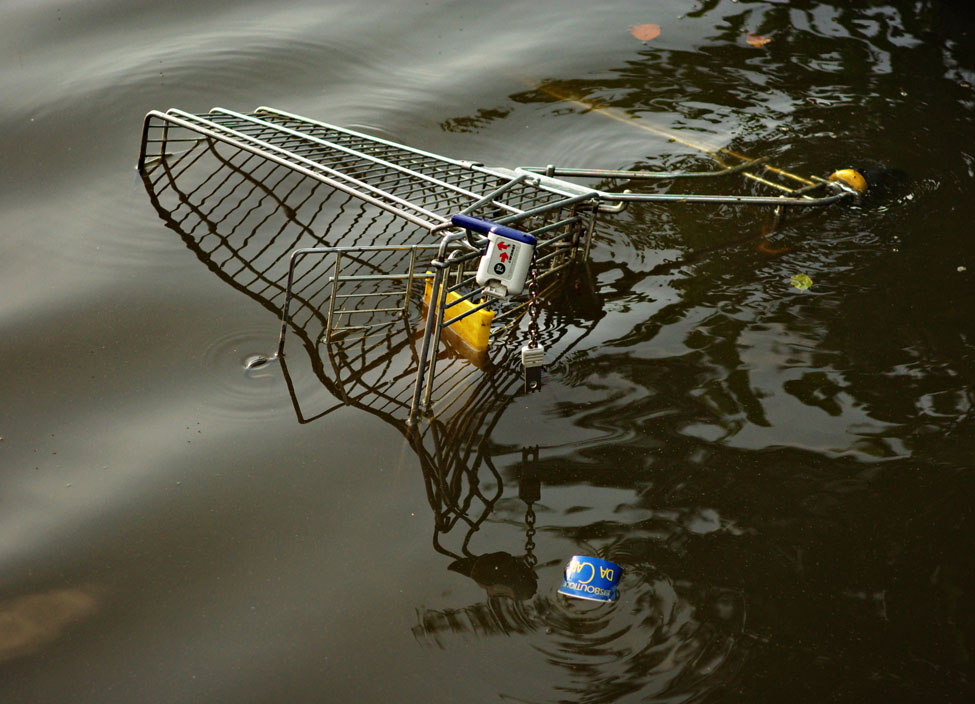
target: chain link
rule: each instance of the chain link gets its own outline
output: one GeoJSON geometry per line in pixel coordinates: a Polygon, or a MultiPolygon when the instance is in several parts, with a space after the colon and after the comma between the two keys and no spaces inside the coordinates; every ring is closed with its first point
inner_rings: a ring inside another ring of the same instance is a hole
{"type": "Polygon", "coordinates": [[[530,266],[528,287],[529,299],[529,305],[528,310],[530,322],[528,327],[529,337],[529,348],[536,349],[539,345],[538,337],[539,335],[539,330],[538,319],[540,310],[539,299],[537,258],[536,253],[533,252],[530,266]]]}
{"type": "Polygon", "coordinates": [[[537,563],[537,558],[534,554],[534,550],[536,546],[533,540],[536,531],[534,527],[536,518],[532,505],[528,504],[525,518],[526,528],[525,556],[524,561],[530,567],[534,567],[537,563]]]}

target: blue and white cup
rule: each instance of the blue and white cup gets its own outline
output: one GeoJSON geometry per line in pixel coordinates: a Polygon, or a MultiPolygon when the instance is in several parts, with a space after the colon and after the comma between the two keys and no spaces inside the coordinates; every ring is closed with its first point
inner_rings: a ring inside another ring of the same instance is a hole
{"type": "Polygon", "coordinates": [[[607,602],[616,600],[618,595],[617,590],[622,571],[620,567],[614,563],[599,558],[583,556],[573,556],[565,571],[562,584],[558,592],[565,595],[590,600],[607,602]]]}

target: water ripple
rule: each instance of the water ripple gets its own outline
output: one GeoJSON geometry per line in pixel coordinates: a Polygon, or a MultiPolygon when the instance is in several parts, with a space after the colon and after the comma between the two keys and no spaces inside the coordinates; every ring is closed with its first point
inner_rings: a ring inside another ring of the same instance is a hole
{"type": "MultiPolygon", "coordinates": [[[[267,349],[270,341],[269,329],[255,327],[227,333],[212,341],[203,353],[201,363],[214,380],[208,386],[209,394],[204,403],[215,416],[238,421],[262,421],[292,410],[279,362],[272,362],[252,368],[247,364],[257,355],[269,356],[272,350],[267,349]]],[[[298,383],[303,383],[304,379],[300,377],[298,383]]]]}

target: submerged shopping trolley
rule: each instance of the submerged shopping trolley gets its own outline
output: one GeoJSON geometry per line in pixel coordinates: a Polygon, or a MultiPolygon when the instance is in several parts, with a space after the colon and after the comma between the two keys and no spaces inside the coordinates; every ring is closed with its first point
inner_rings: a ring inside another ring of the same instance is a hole
{"type": "MultiPolygon", "coordinates": [[[[518,359],[512,352],[520,342],[526,389],[538,389],[546,336],[538,326],[540,301],[574,263],[587,260],[598,214],[619,212],[630,202],[724,203],[782,207],[819,206],[858,196],[862,190],[856,175],[841,170],[828,178],[802,177],[734,153],[714,154],[720,169],[701,173],[622,171],[544,167],[501,168],[444,157],[264,106],[248,114],[217,108],[202,116],[176,110],[150,112],[145,119],[138,165],[143,175],[162,165],[173,180],[179,163],[195,160],[195,147],[229,147],[237,158],[266,165],[276,182],[265,184],[261,175],[249,175],[249,193],[220,196],[214,209],[225,207],[228,199],[258,195],[248,213],[262,208],[261,190],[307,188],[279,174],[292,174],[314,185],[303,202],[313,203],[319,185],[327,193],[316,196],[335,212],[327,233],[314,234],[310,247],[295,239],[287,252],[287,278],[268,276],[270,268],[281,261],[281,252],[248,238],[231,249],[243,268],[280,296],[281,325],[276,355],[283,356],[288,329],[307,330],[310,318],[321,324],[313,343],[323,345],[336,371],[360,364],[355,383],[368,386],[373,396],[405,410],[410,420],[434,407],[441,350],[446,344],[475,363],[467,369],[483,368],[488,348],[507,341],[492,363],[518,359]],[[770,194],[721,195],[614,192],[592,188],[564,179],[671,179],[731,176],[739,173],[770,194]],[[402,370],[390,366],[397,354],[414,371],[406,392],[402,370]],[[518,337],[527,316],[527,341],[518,337]],[[339,194],[338,204],[325,194],[339,194]]],[[[194,187],[195,193],[218,193],[221,184],[205,181],[194,187]]],[[[208,223],[212,212],[198,207],[195,216],[208,223]]],[[[340,384],[341,396],[351,398],[340,384]]]]}

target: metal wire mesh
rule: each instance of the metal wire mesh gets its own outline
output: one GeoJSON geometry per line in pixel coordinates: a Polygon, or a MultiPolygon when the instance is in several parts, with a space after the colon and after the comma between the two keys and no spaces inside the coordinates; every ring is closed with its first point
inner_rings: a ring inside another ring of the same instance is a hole
{"type": "MultiPolygon", "coordinates": [[[[358,250],[345,253],[335,298],[339,317],[328,344],[323,343],[335,284],[335,256],[317,256],[298,260],[292,284],[293,307],[288,326],[306,352],[317,377],[339,403],[363,408],[404,429],[419,363],[417,349],[422,332],[424,270],[429,260],[417,259],[417,252],[432,256],[433,245],[389,247],[381,243],[403,236],[404,229],[419,237],[426,233],[392,214],[282,165],[217,141],[201,141],[179,155],[154,162],[143,175],[149,197],[162,219],[215,275],[277,315],[285,300],[290,257],[294,250],[309,247],[344,247],[358,250]],[[414,278],[354,279],[414,270],[414,278]]],[[[504,331],[514,330],[522,308],[513,305],[507,312],[508,327],[499,326],[497,344],[490,357],[473,364],[445,339],[437,354],[440,370],[434,399],[438,420],[433,426],[441,437],[459,437],[466,446],[476,447],[486,424],[485,418],[505,404],[518,383],[513,349],[518,340],[505,344],[504,331]]],[[[552,341],[568,330],[553,318],[545,327],[552,341]]],[[[462,286],[470,281],[473,271],[455,269],[452,284],[462,286]]],[[[561,221],[553,218],[552,231],[561,231],[561,221]]],[[[549,279],[549,296],[557,285],[554,276],[549,279]]],[[[438,458],[438,466],[454,455],[438,458]]]]}
{"type": "MultiPolygon", "coordinates": [[[[430,154],[329,125],[266,109],[250,114],[238,113],[217,108],[205,115],[195,115],[177,110],[150,113],[146,119],[139,167],[165,155],[167,147],[177,146],[203,138],[228,142],[370,200],[376,205],[431,228],[444,224],[451,214],[468,210],[485,196],[511,181],[511,171],[485,169],[473,164],[430,154]]],[[[518,217],[523,213],[556,204],[565,199],[569,192],[517,183],[501,198],[493,199],[468,212],[481,217],[518,217]]]]}

